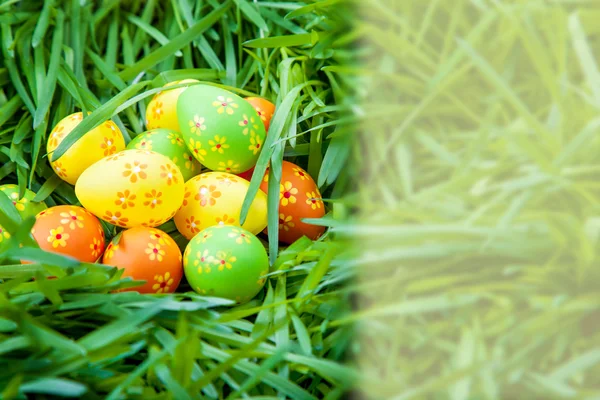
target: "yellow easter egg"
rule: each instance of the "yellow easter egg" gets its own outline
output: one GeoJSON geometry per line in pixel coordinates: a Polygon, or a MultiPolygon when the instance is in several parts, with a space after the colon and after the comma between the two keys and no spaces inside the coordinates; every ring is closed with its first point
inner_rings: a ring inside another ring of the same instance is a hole
{"type": "MultiPolygon", "coordinates": [[[[104,157],[109,156],[121,150],[125,149],[125,143],[122,133],[114,122],[108,120],[100,125],[88,132],[71,146],[67,152],[57,160],[50,161],[50,165],[58,176],[63,180],[74,186],[80,176],[88,167],[104,157]]],[[[47,143],[47,152],[50,153],[54,151],[64,139],[83,119],[83,114],[79,112],[70,115],[62,119],[54,128],[50,134],[47,143]]]]}
{"type": "Polygon", "coordinates": [[[130,149],[122,151],[99,161],[91,166],[82,174],[75,187],[75,192],[82,205],[89,211],[98,217],[114,225],[128,228],[140,226],[155,227],[171,219],[182,204],[184,192],[184,179],[179,169],[167,156],[151,151],[130,149]]]}
{"type": "MultiPolygon", "coordinates": [[[[177,114],[177,103],[179,96],[187,87],[183,87],[175,89],[162,91],[156,94],[149,103],[146,109],[146,125],[148,130],[159,128],[171,129],[180,132],[177,114]]],[[[198,80],[192,79],[186,79],[178,81],[173,81],[163,86],[165,87],[186,83],[199,82],[198,80]]]]}
{"type": "MultiPolygon", "coordinates": [[[[185,185],[185,192],[182,206],[173,218],[179,232],[187,238],[190,239],[205,228],[216,225],[229,225],[240,226],[239,217],[244,199],[249,187],[248,181],[235,175],[223,172],[208,172],[199,175],[187,181],[185,185]]],[[[242,227],[256,235],[262,231],[267,225],[267,195],[259,190],[252,203],[245,222],[242,227]]]]}

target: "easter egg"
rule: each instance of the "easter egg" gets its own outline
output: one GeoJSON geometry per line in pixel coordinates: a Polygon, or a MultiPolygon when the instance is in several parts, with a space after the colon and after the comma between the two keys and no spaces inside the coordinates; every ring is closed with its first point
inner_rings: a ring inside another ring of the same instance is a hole
{"type": "Polygon", "coordinates": [[[141,293],[170,293],[175,292],[183,275],[181,252],[174,240],[167,234],[159,229],[142,227],[137,227],[123,231],[117,245],[110,243],[107,248],[101,263],[124,269],[122,277],[131,277],[135,280],[146,280],[145,285],[125,289],[121,291],[137,291],[141,293]]]}
{"type": "MultiPolygon", "coordinates": [[[[57,175],[63,180],[74,185],[83,172],[90,166],[104,157],[109,156],[121,150],[125,149],[125,142],[121,132],[114,122],[109,120],[88,132],[78,140],[57,160],[52,160],[52,156],[49,157],[51,166],[57,175]]],[[[79,112],[70,115],[64,118],[55,126],[50,135],[47,144],[47,152],[52,153],[64,139],[83,119],[83,114],[79,112]]]]}
{"type": "MultiPolygon", "coordinates": [[[[146,109],[146,123],[147,129],[164,128],[177,131],[180,131],[177,115],[177,102],[180,95],[188,87],[183,87],[174,89],[161,91],[155,95],[149,103],[146,109]]],[[[166,88],[170,86],[188,83],[199,82],[198,80],[192,79],[183,79],[185,80],[173,81],[163,86],[166,88]]]]}
{"type": "MultiPolygon", "coordinates": [[[[199,175],[186,182],[184,198],[182,206],[175,215],[174,220],[177,228],[181,234],[190,239],[200,231],[211,226],[220,224],[239,226],[239,217],[244,199],[249,187],[249,182],[235,175],[221,172],[208,172],[199,175]]],[[[267,196],[259,190],[252,203],[243,227],[254,234],[261,232],[267,226],[267,196]]]]}
{"type": "MultiPolygon", "coordinates": [[[[325,214],[325,209],[320,193],[316,184],[307,172],[293,163],[287,161],[283,161],[282,168],[282,176],[279,186],[280,190],[279,219],[279,240],[285,243],[292,243],[304,235],[313,240],[315,240],[322,235],[325,230],[324,226],[313,225],[302,222],[301,218],[322,218],[325,214]]],[[[266,194],[268,189],[268,170],[267,170],[260,187],[266,194]]]]}
{"type": "Polygon", "coordinates": [[[167,156],[151,151],[130,149],[122,151],[99,161],[91,166],[82,174],[75,187],[75,192],[79,200],[84,207],[98,217],[114,225],[126,228],[140,226],[154,227],[160,225],[173,217],[183,201],[184,187],[183,177],[178,167],[167,156]]]}
{"type": "Polygon", "coordinates": [[[184,142],[182,136],[176,131],[168,129],[157,128],[142,133],[137,136],[127,145],[127,149],[136,149],[153,151],[164,155],[170,158],[178,167],[182,174],[184,182],[200,172],[201,166],[195,158],[191,154],[184,142]]]}
{"type": "Polygon", "coordinates": [[[32,191],[28,189],[25,189],[25,193],[23,197],[19,199],[19,186],[14,184],[6,184],[4,185],[0,185],[0,190],[11,199],[13,204],[23,219],[36,215],[47,208],[47,205],[43,202],[34,202],[33,200],[36,194],[32,191]]]}
{"type": "Polygon", "coordinates": [[[239,227],[218,225],[203,230],[188,243],[184,253],[184,270],[186,278],[193,289],[199,294],[230,299],[241,303],[246,302],[255,296],[264,285],[265,281],[264,275],[268,273],[269,265],[268,257],[265,249],[259,240],[247,230],[239,227]]]}
{"type": "MultiPolygon", "coordinates": [[[[43,202],[34,202],[33,199],[36,194],[32,191],[28,189],[25,189],[25,193],[23,197],[19,199],[19,189],[18,185],[12,184],[7,184],[3,185],[0,185],[0,191],[4,193],[12,202],[17,211],[23,219],[25,219],[36,215],[47,208],[46,204],[43,202]]],[[[10,234],[0,225],[0,244],[5,240],[10,238],[10,234]]]]}
{"type": "Polygon", "coordinates": [[[38,214],[31,232],[41,249],[73,257],[83,262],[95,262],[102,255],[105,246],[104,233],[100,222],[97,218],[82,207],[67,205],[59,205],[47,209],[38,214]]]}
{"type": "Polygon", "coordinates": [[[255,109],[259,117],[262,121],[265,127],[265,130],[268,131],[272,117],[275,112],[275,105],[269,101],[263,98],[257,97],[248,97],[244,99],[251,104],[255,109]]]}
{"type": "Polygon", "coordinates": [[[251,179],[255,168],[253,166],[252,168],[248,170],[241,173],[237,174],[236,175],[246,180],[250,181],[251,179]]]}
{"type": "Polygon", "coordinates": [[[255,109],[250,104],[240,97],[224,89],[207,85],[196,85],[190,87],[181,94],[178,101],[178,115],[180,131],[183,135],[187,145],[192,153],[203,165],[212,170],[239,173],[247,170],[254,166],[257,160],[265,138],[266,132],[255,109]]]}

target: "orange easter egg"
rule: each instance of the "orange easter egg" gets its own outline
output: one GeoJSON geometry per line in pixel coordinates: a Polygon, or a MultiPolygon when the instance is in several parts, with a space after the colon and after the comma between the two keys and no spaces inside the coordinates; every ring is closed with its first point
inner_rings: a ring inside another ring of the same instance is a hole
{"type": "MultiPolygon", "coordinates": [[[[280,241],[288,244],[292,243],[304,235],[313,240],[317,239],[322,235],[325,230],[324,226],[313,225],[302,222],[301,219],[306,218],[322,218],[325,214],[325,208],[320,193],[316,184],[307,172],[298,166],[288,161],[283,161],[281,180],[279,186],[280,190],[279,199],[279,237],[280,241]]],[[[268,170],[267,170],[260,187],[267,194],[268,186],[268,170]]]]}
{"type": "Polygon", "coordinates": [[[263,123],[267,132],[269,128],[270,123],[275,111],[275,105],[269,101],[263,98],[257,97],[249,97],[244,99],[254,107],[263,123]]]}
{"type": "Polygon", "coordinates": [[[136,291],[142,293],[170,293],[175,292],[183,275],[182,254],[174,240],[166,233],[156,228],[136,227],[123,231],[118,244],[109,243],[101,263],[124,269],[123,277],[131,277],[136,280],[146,280],[144,285],[126,289],[122,291],[136,291]]]}
{"type": "Polygon", "coordinates": [[[49,208],[37,214],[35,223],[32,229],[32,234],[41,249],[73,257],[83,262],[95,262],[102,255],[105,245],[104,233],[101,224],[97,218],[82,207],[67,205],[62,205],[49,208]]]}

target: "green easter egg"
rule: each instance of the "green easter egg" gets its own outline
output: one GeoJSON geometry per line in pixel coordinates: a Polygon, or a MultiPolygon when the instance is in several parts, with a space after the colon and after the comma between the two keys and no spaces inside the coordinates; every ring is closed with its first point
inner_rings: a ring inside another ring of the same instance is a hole
{"type": "Polygon", "coordinates": [[[177,112],[180,129],[187,145],[196,159],[209,169],[216,171],[226,171],[234,174],[246,171],[255,165],[264,142],[266,133],[264,126],[257,112],[252,105],[242,98],[231,92],[217,87],[206,85],[196,85],[188,88],[179,96],[177,104],[177,112]]]}
{"type": "Polygon", "coordinates": [[[176,131],[168,129],[157,128],[142,133],[137,136],[127,145],[127,149],[137,149],[153,151],[169,157],[179,168],[185,181],[201,172],[201,166],[191,154],[184,142],[182,136],[176,131]]]}
{"type": "MultiPolygon", "coordinates": [[[[36,194],[32,191],[26,188],[23,198],[19,199],[19,186],[12,184],[0,185],[0,191],[10,198],[19,214],[24,219],[35,216],[40,212],[48,208],[44,202],[34,202],[32,201],[36,194]]],[[[0,244],[5,240],[10,238],[10,234],[0,225],[0,244]]]]}
{"type": "Polygon", "coordinates": [[[26,188],[23,198],[19,199],[19,187],[14,184],[6,184],[0,186],[0,190],[12,200],[13,204],[23,219],[33,216],[35,216],[40,212],[48,208],[44,202],[34,202],[33,199],[37,194],[26,188]]]}
{"type": "Polygon", "coordinates": [[[184,253],[184,269],[185,275],[191,287],[199,294],[230,299],[240,303],[246,302],[253,298],[261,289],[264,285],[266,279],[261,277],[268,273],[269,265],[268,257],[265,249],[257,237],[243,228],[227,225],[216,225],[200,231],[188,244],[184,253]]]}

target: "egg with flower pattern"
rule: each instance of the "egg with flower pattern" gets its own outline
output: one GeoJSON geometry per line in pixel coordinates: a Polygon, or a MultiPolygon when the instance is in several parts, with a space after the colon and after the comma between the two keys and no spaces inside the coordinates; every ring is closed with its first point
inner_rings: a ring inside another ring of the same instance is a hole
{"type": "MultiPolygon", "coordinates": [[[[200,231],[214,225],[234,225],[239,226],[239,217],[244,199],[249,187],[248,181],[235,175],[222,172],[209,172],[198,175],[186,182],[182,207],[176,213],[174,219],[177,228],[181,234],[190,239],[200,231]]],[[[267,226],[267,202],[266,195],[259,190],[252,203],[243,227],[256,235],[267,226]]]]}
{"type": "Polygon", "coordinates": [[[255,165],[266,136],[265,128],[252,105],[232,92],[217,87],[206,85],[196,85],[187,89],[179,96],[177,108],[180,130],[189,149],[199,162],[211,170],[228,172],[236,174],[247,170],[255,165]]]}
{"type": "Polygon", "coordinates": [[[267,132],[269,128],[271,120],[275,112],[275,105],[269,101],[263,98],[259,97],[248,97],[244,99],[251,104],[255,109],[259,117],[263,123],[267,132]]]}
{"type": "MultiPolygon", "coordinates": [[[[321,236],[325,230],[324,226],[313,225],[302,222],[302,218],[322,218],[325,214],[325,208],[318,187],[312,178],[305,170],[294,164],[288,161],[283,161],[282,168],[281,180],[279,184],[279,237],[280,241],[290,244],[303,236],[315,240],[321,236]]],[[[266,194],[268,190],[268,168],[260,187],[266,194]]]]}
{"type": "Polygon", "coordinates": [[[182,204],[184,192],[184,179],[179,169],[168,157],[152,151],[131,149],[120,152],[99,161],[91,166],[82,174],[75,187],[75,192],[79,200],[84,207],[98,217],[114,225],[127,228],[139,226],[155,227],[171,219],[182,204]]]}
{"type": "Polygon", "coordinates": [[[58,176],[63,180],[74,185],[85,170],[97,161],[105,157],[125,149],[125,142],[121,132],[115,123],[109,119],[87,133],[73,144],[59,159],[53,159],[52,153],[75,127],[83,120],[83,115],[80,111],[62,119],[53,129],[50,134],[47,143],[47,151],[50,155],[50,165],[58,176]]]}
{"type": "Polygon", "coordinates": [[[230,299],[240,303],[246,302],[253,298],[264,286],[269,267],[267,252],[261,242],[251,232],[239,227],[224,225],[218,225],[206,229],[197,234],[188,244],[184,252],[184,270],[186,278],[192,288],[199,294],[230,299]]]}
{"type": "MultiPolygon", "coordinates": [[[[187,89],[186,87],[164,90],[156,94],[149,103],[146,109],[146,125],[148,130],[159,128],[163,128],[177,131],[180,132],[177,114],[177,102],[181,93],[187,89]]],[[[171,86],[188,83],[200,82],[197,80],[191,78],[167,83],[164,88],[171,86]]]]}
{"type": "Polygon", "coordinates": [[[67,205],[58,205],[42,211],[36,216],[36,221],[32,229],[32,234],[41,249],[73,257],[83,262],[94,262],[99,259],[103,252],[105,247],[104,233],[100,222],[97,218],[82,207],[67,205]]]}
{"type": "Polygon", "coordinates": [[[127,149],[136,149],[153,151],[164,155],[170,158],[178,167],[182,174],[184,181],[186,181],[192,177],[200,173],[201,167],[197,160],[193,157],[185,144],[181,135],[176,131],[168,129],[157,128],[142,133],[137,136],[127,145],[127,149]]]}
{"type": "Polygon", "coordinates": [[[112,265],[124,270],[122,277],[130,277],[136,280],[145,280],[145,284],[121,290],[122,291],[137,291],[141,293],[170,293],[175,292],[183,275],[181,251],[173,239],[167,233],[155,228],[137,227],[123,231],[116,244],[112,242],[108,245],[102,261],[103,264],[112,265]]]}
{"type": "MultiPolygon", "coordinates": [[[[19,185],[11,184],[0,185],[0,192],[4,193],[12,202],[22,219],[26,219],[35,216],[40,212],[46,209],[47,205],[43,202],[34,202],[33,200],[36,194],[32,190],[26,189],[23,197],[19,199],[19,185]]],[[[10,234],[0,225],[0,244],[5,240],[10,238],[10,234]]]]}

